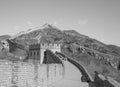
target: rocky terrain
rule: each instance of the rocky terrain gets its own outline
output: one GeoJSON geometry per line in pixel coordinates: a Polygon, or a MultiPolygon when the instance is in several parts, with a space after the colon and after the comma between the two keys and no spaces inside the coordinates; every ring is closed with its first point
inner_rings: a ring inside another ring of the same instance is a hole
{"type": "MultiPolygon", "coordinates": [[[[9,41],[12,43],[10,44],[15,43],[14,45],[14,49],[12,49],[17,51],[11,51],[11,53],[15,54],[12,56],[16,56],[16,58],[19,58],[20,55],[23,55],[23,59],[27,58],[27,56],[28,48],[27,48],[29,44],[38,43],[38,41],[52,43],[56,42],[57,43],[61,43],[62,45],[62,49],[61,49],[63,53],[73,58],[85,66],[88,71],[92,76],[93,78],[95,77],[95,73],[94,72],[96,71],[101,74],[105,76],[109,76],[116,80],[120,82],[120,76],[119,78],[120,72],[120,47],[113,45],[108,45],[103,43],[99,41],[89,37],[81,34],[73,30],[64,30],[62,31],[56,27],[48,24],[46,24],[41,27],[34,28],[32,29],[28,29],[28,31],[23,32],[13,37],[8,36],[0,36],[0,40],[9,39],[9,41]]],[[[12,54],[7,54],[10,55],[12,54]]]]}

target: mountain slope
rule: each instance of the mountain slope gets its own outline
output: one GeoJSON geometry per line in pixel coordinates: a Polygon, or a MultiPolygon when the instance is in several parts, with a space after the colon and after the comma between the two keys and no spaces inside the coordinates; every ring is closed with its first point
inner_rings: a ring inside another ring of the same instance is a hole
{"type": "Polygon", "coordinates": [[[0,40],[3,40],[8,39],[12,36],[8,35],[2,35],[1,37],[0,35],[0,40]]]}

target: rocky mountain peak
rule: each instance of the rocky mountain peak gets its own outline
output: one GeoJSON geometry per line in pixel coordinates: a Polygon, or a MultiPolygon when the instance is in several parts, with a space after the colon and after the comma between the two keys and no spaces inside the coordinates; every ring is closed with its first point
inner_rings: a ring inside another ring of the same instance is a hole
{"type": "Polygon", "coordinates": [[[59,29],[57,27],[51,24],[45,23],[44,26],[43,24],[41,29],[47,29],[45,28],[50,29],[59,29]]]}
{"type": "Polygon", "coordinates": [[[43,26],[44,28],[48,28],[52,27],[52,25],[47,23],[46,22],[43,26]]]}

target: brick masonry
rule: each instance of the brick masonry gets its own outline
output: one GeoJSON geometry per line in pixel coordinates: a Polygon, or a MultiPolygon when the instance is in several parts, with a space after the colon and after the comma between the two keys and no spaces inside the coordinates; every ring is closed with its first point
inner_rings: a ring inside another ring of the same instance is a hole
{"type": "Polygon", "coordinates": [[[0,87],[10,87],[14,86],[21,87],[50,87],[52,84],[53,83],[62,79],[63,77],[63,69],[62,64],[37,64],[25,62],[16,61],[16,62],[5,60],[0,60],[0,87]]]}

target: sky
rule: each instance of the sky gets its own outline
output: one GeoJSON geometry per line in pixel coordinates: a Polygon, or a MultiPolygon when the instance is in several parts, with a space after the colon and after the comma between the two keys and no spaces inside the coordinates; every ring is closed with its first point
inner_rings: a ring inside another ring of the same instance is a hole
{"type": "Polygon", "coordinates": [[[112,44],[120,46],[120,0],[0,0],[0,35],[8,34],[10,35],[14,35],[19,32],[22,31],[24,31],[28,29],[41,26],[47,23],[54,25],[60,29],[63,30],[75,30],[82,34],[83,34],[107,44],[112,44]]]}

